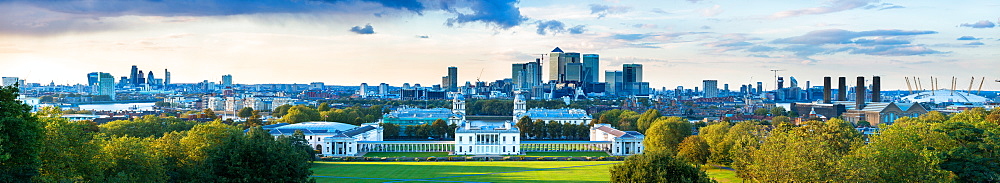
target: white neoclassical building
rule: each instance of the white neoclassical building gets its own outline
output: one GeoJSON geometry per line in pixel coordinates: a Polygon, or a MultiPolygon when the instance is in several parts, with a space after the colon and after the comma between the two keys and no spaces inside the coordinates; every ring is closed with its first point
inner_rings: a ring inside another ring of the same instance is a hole
{"type": "Polygon", "coordinates": [[[644,139],[644,135],[636,131],[622,131],[612,128],[610,124],[596,124],[591,128],[590,141],[609,141],[613,144],[608,152],[612,155],[619,156],[640,154],[644,151],[644,147],[642,143],[644,139]]]}
{"type": "Polygon", "coordinates": [[[548,122],[554,122],[576,124],[588,124],[592,121],[592,117],[585,110],[581,109],[561,108],[563,109],[552,109],[534,108],[528,109],[523,96],[517,93],[514,100],[513,115],[512,121],[516,122],[526,115],[533,120],[542,120],[548,122]]]}
{"type": "Polygon", "coordinates": [[[297,131],[302,131],[310,146],[319,151],[326,156],[353,156],[357,154],[357,141],[383,141],[383,129],[377,123],[366,123],[359,126],[336,122],[303,122],[294,124],[282,123],[271,125],[263,126],[264,129],[274,136],[286,135],[290,136],[297,131]]]}
{"type": "Polygon", "coordinates": [[[455,130],[455,146],[453,154],[458,155],[516,155],[520,154],[520,132],[518,128],[512,126],[510,122],[506,122],[501,126],[471,126],[470,122],[466,122],[455,130]]]}

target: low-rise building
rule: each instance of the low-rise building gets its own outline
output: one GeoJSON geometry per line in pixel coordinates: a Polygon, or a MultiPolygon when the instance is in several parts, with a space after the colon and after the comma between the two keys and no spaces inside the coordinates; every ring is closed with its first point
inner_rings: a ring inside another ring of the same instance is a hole
{"type": "Polygon", "coordinates": [[[644,135],[636,131],[622,131],[612,128],[610,124],[596,124],[591,128],[590,141],[608,141],[613,142],[609,153],[616,156],[624,156],[637,154],[641,154],[644,150],[644,146],[642,142],[644,139],[644,135]]]}

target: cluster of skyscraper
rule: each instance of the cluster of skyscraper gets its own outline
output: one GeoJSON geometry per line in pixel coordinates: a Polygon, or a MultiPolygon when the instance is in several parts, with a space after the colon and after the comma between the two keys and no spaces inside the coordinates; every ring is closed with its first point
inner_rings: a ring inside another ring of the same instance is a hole
{"type": "Polygon", "coordinates": [[[543,93],[550,93],[547,97],[556,98],[571,95],[578,96],[596,93],[602,93],[606,95],[635,95],[644,96],[649,94],[649,87],[648,82],[642,82],[642,64],[624,64],[622,70],[605,71],[605,81],[600,83],[600,56],[596,54],[584,54],[573,52],[566,52],[557,47],[547,55],[548,59],[547,67],[548,77],[542,78],[544,57],[528,63],[518,63],[512,64],[512,74],[513,90],[527,92],[533,97],[545,97],[543,93]]]}

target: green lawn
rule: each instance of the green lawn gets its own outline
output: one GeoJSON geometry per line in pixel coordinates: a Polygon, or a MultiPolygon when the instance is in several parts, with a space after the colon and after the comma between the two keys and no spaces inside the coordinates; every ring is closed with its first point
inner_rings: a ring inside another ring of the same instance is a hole
{"type": "Polygon", "coordinates": [[[615,161],[495,161],[493,162],[318,162],[313,164],[314,176],[351,177],[349,178],[338,178],[316,177],[317,182],[378,182],[401,181],[397,179],[414,179],[413,182],[418,182],[418,179],[449,181],[505,182],[609,182],[609,163],[620,163],[615,161]],[[365,178],[378,178],[376,179],[363,179],[365,178]]]}
{"type": "Polygon", "coordinates": [[[604,152],[526,152],[524,156],[537,156],[558,157],[570,157],[568,156],[577,157],[593,157],[610,156],[608,153],[604,152]]]}
{"type": "Polygon", "coordinates": [[[701,167],[705,170],[709,177],[721,183],[732,182],[742,182],[743,179],[737,177],[735,171],[722,169],[716,167],[711,165],[704,165],[701,167]]]}

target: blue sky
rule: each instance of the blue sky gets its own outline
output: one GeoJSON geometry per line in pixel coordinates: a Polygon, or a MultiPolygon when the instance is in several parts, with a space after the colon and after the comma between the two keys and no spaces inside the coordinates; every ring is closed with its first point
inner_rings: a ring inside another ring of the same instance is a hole
{"type": "MultiPolygon", "coordinates": [[[[972,77],[985,77],[989,80],[999,79],[1000,61],[1000,2],[981,0],[955,2],[941,1],[877,1],[873,0],[787,1],[721,1],[699,0],[634,1],[523,1],[417,0],[263,0],[246,2],[233,0],[42,1],[34,0],[0,0],[0,75],[22,77],[30,82],[83,83],[88,72],[109,72],[116,76],[127,75],[132,64],[161,76],[164,68],[170,69],[175,82],[219,81],[222,74],[232,74],[236,83],[306,83],[318,81],[341,85],[383,82],[398,86],[403,83],[438,84],[449,66],[458,66],[461,81],[492,80],[510,77],[510,64],[530,61],[558,46],[565,51],[600,54],[604,71],[620,69],[623,63],[644,63],[646,80],[654,87],[698,86],[703,79],[716,79],[736,90],[740,84],[772,81],[772,69],[784,69],[778,74],[796,77],[803,86],[808,79],[818,86],[822,76],[882,75],[886,89],[906,89],[903,77],[958,77],[960,88],[972,77]]],[[[984,89],[1000,89],[995,83],[988,83],[984,89]]]]}

